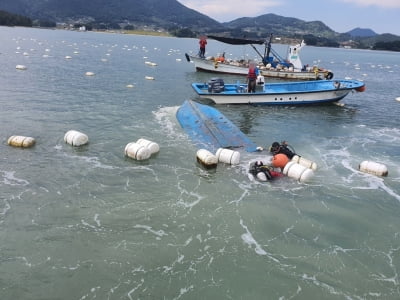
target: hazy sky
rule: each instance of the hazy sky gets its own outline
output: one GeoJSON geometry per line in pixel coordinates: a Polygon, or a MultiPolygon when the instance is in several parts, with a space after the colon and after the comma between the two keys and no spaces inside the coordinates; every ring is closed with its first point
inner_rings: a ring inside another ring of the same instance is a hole
{"type": "Polygon", "coordinates": [[[254,17],[269,13],[273,13],[285,17],[292,17],[307,21],[321,21],[335,31],[341,33],[346,32],[358,27],[371,29],[379,34],[386,33],[390,33],[400,35],[400,0],[177,0],[182,4],[188,7],[206,15],[220,22],[227,22],[242,17],[254,17]]]}

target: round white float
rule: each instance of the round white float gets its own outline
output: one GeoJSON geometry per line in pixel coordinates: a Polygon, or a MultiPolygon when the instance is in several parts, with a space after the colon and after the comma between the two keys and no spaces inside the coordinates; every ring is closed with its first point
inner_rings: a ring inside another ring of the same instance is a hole
{"type": "Polygon", "coordinates": [[[88,136],[85,134],[81,132],[74,130],[69,130],[64,136],[64,141],[69,144],[73,146],[80,146],[84,145],[88,143],[88,136]]]}
{"type": "Polygon", "coordinates": [[[216,156],[219,162],[221,162],[233,165],[239,164],[240,158],[240,153],[229,149],[219,148],[216,153],[216,156]]]}
{"type": "Polygon", "coordinates": [[[287,163],[282,173],[288,176],[301,182],[305,182],[310,180],[313,176],[314,174],[313,170],[305,167],[293,161],[289,161],[291,162],[287,163]]]}
{"type": "Polygon", "coordinates": [[[16,65],[16,69],[21,70],[25,70],[28,68],[24,65],[16,65]]]}
{"type": "Polygon", "coordinates": [[[8,145],[16,147],[28,148],[33,146],[35,143],[36,142],[34,138],[33,137],[19,136],[11,136],[10,138],[9,136],[8,142],[7,140],[8,145]]]}
{"type": "Polygon", "coordinates": [[[137,143],[144,146],[149,150],[151,154],[155,154],[155,153],[159,152],[160,149],[158,144],[152,141],[142,138],[141,138],[136,141],[136,143],[137,143]]]}
{"type": "Polygon", "coordinates": [[[314,170],[312,171],[316,171],[317,169],[317,164],[314,162],[310,160],[304,158],[297,155],[296,155],[292,158],[292,162],[293,161],[305,167],[314,170]]]}
{"type": "Polygon", "coordinates": [[[94,76],[95,75],[94,72],[91,72],[89,71],[84,74],[87,76],[94,76]]]}
{"type": "Polygon", "coordinates": [[[216,156],[209,151],[205,149],[199,149],[196,154],[197,161],[207,168],[213,168],[217,166],[218,162],[218,160],[216,156]]]}
{"type": "Polygon", "coordinates": [[[124,151],[126,156],[138,160],[144,160],[148,159],[151,155],[149,149],[142,145],[134,142],[132,142],[127,144],[124,151]]]}
{"type": "Polygon", "coordinates": [[[371,174],[379,176],[387,176],[388,174],[388,168],[383,164],[371,161],[362,161],[359,166],[359,170],[362,172],[371,174]]]}

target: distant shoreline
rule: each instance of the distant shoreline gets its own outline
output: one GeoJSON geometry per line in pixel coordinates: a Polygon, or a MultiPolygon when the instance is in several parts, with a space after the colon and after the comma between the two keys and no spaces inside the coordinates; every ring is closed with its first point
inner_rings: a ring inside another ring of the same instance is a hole
{"type": "Polygon", "coordinates": [[[155,36],[168,37],[172,37],[174,36],[166,32],[151,31],[141,30],[91,30],[88,32],[105,33],[125,34],[142,35],[155,36]]]}

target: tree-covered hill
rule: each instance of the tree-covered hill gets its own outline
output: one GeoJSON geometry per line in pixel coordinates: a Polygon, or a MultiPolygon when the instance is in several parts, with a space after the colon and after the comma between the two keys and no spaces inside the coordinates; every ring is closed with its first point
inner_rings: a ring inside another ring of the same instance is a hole
{"type": "MultiPolygon", "coordinates": [[[[33,25],[44,26],[50,26],[57,23],[76,28],[83,25],[88,29],[147,29],[168,31],[174,35],[181,37],[195,37],[201,34],[215,34],[233,37],[268,38],[271,34],[286,39],[304,40],[309,45],[335,47],[343,46],[357,48],[367,48],[371,49],[379,42],[379,47],[389,47],[396,50],[396,44],[386,44],[399,41],[400,37],[391,34],[377,35],[370,29],[363,29],[357,28],[347,33],[337,33],[327,26],[320,20],[308,22],[296,18],[292,18],[271,14],[265,14],[254,18],[244,17],[229,22],[221,23],[205,15],[186,7],[176,0],[92,0],[88,1],[76,0],[0,0],[0,9],[14,15],[25,16],[33,21],[33,25]]],[[[11,21],[9,16],[2,16],[4,26],[11,21]]]]}
{"type": "Polygon", "coordinates": [[[220,23],[198,12],[184,6],[175,0],[116,0],[112,1],[108,0],[93,0],[89,1],[75,0],[2,0],[0,3],[0,9],[14,13],[25,15],[33,19],[46,20],[57,22],[74,22],[111,23],[127,23],[158,26],[163,28],[192,26],[196,28],[203,28],[206,30],[213,30],[223,27],[220,23]]]}
{"type": "Polygon", "coordinates": [[[335,32],[323,23],[319,21],[306,22],[296,18],[286,17],[273,14],[267,14],[252,18],[241,18],[228,22],[222,24],[231,29],[241,29],[248,32],[256,32],[261,36],[265,36],[269,33],[273,33],[276,35],[292,36],[293,37],[306,34],[313,34],[330,38],[337,36],[335,32]]]}
{"type": "Polygon", "coordinates": [[[15,14],[12,14],[8,12],[0,10],[0,26],[18,26],[31,27],[32,25],[32,21],[30,18],[23,16],[15,14]]]}

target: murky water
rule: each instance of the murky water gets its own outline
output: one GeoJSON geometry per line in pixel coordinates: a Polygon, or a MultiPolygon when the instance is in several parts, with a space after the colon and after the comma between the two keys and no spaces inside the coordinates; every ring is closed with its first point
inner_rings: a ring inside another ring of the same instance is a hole
{"type": "MultiPolygon", "coordinates": [[[[269,158],[269,153],[242,153],[239,166],[219,165],[216,170],[205,170],[196,163],[195,154],[197,150],[176,121],[175,113],[182,101],[196,97],[190,86],[190,82],[207,80],[213,75],[194,72],[194,65],[185,62],[184,52],[197,51],[197,40],[156,37],[13,28],[0,27],[0,122],[0,299],[398,299],[400,295],[399,275],[400,237],[400,129],[398,124],[400,88],[399,53],[305,47],[302,54],[303,62],[331,68],[337,78],[349,77],[365,81],[367,89],[364,93],[350,94],[342,102],[346,106],[281,107],[215,106],[259,145],[267,147],[274,141],[286,140],[302,155],[315,161],[319,167],[312,181],[303,184],[287,177],[267,184],[250,181],[246,175],[249,161],[269,158]],[[159,144],[160,152],[145,161],[136,161],[124,156],[125,145],[144,137],[159,144]],[[358,172],[358,164],[366,159],[388,165],[389,176],[382,178],[358,172]],[[77,148],[63,142],[64,133],[73,128],[89,135],[89,145],[77,148]],[[27,135],[37,139],[34,148],[23,149],[7,146],[7,138],[12,135],[27,135]],[[15,70],[17,64],[26,65],[27,71],[15,70]],[[95,76],[85,76],[85,72],[93,72],[95,76]]],[[[230,56],[241,55],[243,50],[222,49],[222,43],[208,41],[208,55],[224,51],[230,56]]],[[[225,77],[225,81],[236,81],[238,77],[225,77]]],[[[276,45],[284,52],[285,46],[276,45]]]]}

